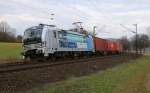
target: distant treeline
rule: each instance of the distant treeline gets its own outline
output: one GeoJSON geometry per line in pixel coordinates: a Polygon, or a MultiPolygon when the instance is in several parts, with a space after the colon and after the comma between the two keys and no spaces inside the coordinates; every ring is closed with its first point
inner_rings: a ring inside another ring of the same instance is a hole
{"type": "Polygon", "coordinates": [[[9,26],[10,25],[6,22],[2,21],[0,23],[0,42],[21,42],[22,40],[22,36],[20,35],[16,35],[16,29],[13,28],[9,26]]]}
{"type": "Polygon", "coordinates": [[[135,35],[132,37],[131,38],[123,37],[120,39],[120,43],[122,44],[123,48],[123,50],[128,51],[135,50],[137,48],[138,51],[141,52],[145,52],[145,49],[148,47],[150,47],[150,39],[147,34],[138,34],[136,39],[136,35],[135,35]]]}

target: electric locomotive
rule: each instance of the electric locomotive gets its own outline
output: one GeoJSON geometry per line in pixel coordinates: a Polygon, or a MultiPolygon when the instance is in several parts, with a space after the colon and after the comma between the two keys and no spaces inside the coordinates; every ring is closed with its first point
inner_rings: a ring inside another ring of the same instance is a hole
{"type": "Polygon", "coordinates": [[[69,30],[64,30],[56,28],[54,25],[38,24],[40,25],[36,26],[26,29],[24,33],[23,40],[23,47],[22,54],[24,58],[30,58],[45,57],[49,58],[60,57],[72,57],[84,55],[90,55],[95,51],[94,46],[94,44],[92,36],[69,30]]]}

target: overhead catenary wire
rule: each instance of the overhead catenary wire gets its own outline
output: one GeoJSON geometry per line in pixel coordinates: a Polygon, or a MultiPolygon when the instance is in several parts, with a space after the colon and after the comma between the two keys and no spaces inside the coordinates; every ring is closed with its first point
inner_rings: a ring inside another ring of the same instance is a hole
{"type": "MultiPolygon", "coordinates": [[[[40,8],[33,7],[27,4],[19,3],[21,7],[22,10],[26,10],[28,7],[29,9],[34,9],[34,11],[38,11],[39,13],[48,14],[49,13],[49,10],[47,9],[42,8],[40,9],[40,8]],[[41,9],[43,9],[42,11],[41,9]],[[47,12],[46,10],[48,10],[47,12]],[[40,12],[39,11],[40,11],[40,12]]],[[[88,14],[86,12],[82,11],[80,9],[76,8],[76,7],[70,6],[69,5],[67,6],[59,2],[60,4],[63,5],[63,7],[66,7],[66,8],[72,8],[72,9],[75,9],[78,13],[77,13],[78,17],[81,17],[86,19],[90,19],[87,17],[82,15],[88,14]]],[[[58,20],[62,22],[64,21],[58,20]]],[[[83,21],[82,19],[81,21],[83,21]]],[[[47,18],[48,18],[48,17],[47,18]]]]}
{"type": "MultiPolygon", "coordinates": [[[[49,15],[50,11],[49,13],[50,10],[46,8],[41,8],[33,7],[27,4],[20,3],[20,6],[23,6],[21,7],[24,11],[26,9],[24,8],[34,9],[34,11],[39,11],[37,12],[42,13],[46,15],[49,14],[47,17],[49,20],[49,17],[48,17],[50,14],[49,15]]],[[[116,26],[119,25],[117,23],[113,22],[111,18],[108,16],[109,14],[104,13],[102,9],[101,10],[99,5],[99,8],[96,3],[92,0],[93,1],[87,0],[90,4],[90,6],[94,5],[92,6],[96,8],[95,9],[99,11],[103,16],[103,18],[104,18],[110,22],[112,24],[116,26]]],[[[87,14],[87,15],[89,14],[85,12],[80,10],[80,9],[77,8],[73,6],[65,5],[60,2],[57,3],[60,3],[63,7],[75,9],[75,11],[79,12],[76,14],[80,19],[81,17],[81,19],[78,20],[83,21],[82,18],[83,18],[84,19],[89,19],[89,17],[83,15],[87,14]]],[[[63,23],[63,21],[61,20],[57,20],[59,21],[63,23]]],[[[45,15],[38,15],[42,17],[43,16],[45,15]]],[[[97,16],[95,15],[93,14],[93,16],[97,16]]],[[[101,23],[100,21],[99,23],[101,23]]]]}
{"type": "Polygon", "coordinates": [[[82,11],[74,6],[70,6],[68,3],[68,5],[64,5],[63,2],[59,1],[58,3],[62,4],[65,8],[69,8],[70,10],[70,8],[78,12],[77,14],[76,12],[77,17],[81,18],[81,20],[76,20],[79,21],[83,21],[82,18],[88,20],[90,18],[83,15],[88,14],[86,12],[82,11]]]}
{"type": "MultiPolygon", "coordinates": [[[[90,16],[96,17],[97,16],[93,14],[92,16],[90,13],[90,15],[86,12],[81,10],[74,6],[72,6],[68,5],[70,4],[66,5],[63,4],[65,8],[70,8],[75,9],[78,13],[76,14],[80,17],[84,18],[88,20],[90,19],[90,16]],[[89,16],[89,17],[84,16],[85,14],[89,16]]],[[[101,31],[103,29],[105,29],[103,28],[107,26],[105,25],[101,27],[100,30],[101,31]]],[[[57,2],[62,4],[64,2],[57,2]]],[[[81,20],[79,21],[83,22],[85,21],[81,20]]],[[[101,23],[99,20],[98,23],[101,23]]],[[[106,33],[108,33],[107,31],[106,33]]],[[[74,5],[75,5],[75,4],[74,3],[74,5]]],[[[88,8],[88,7],[87,6],[87,8],[88,8]]]]}
{"type": "Polygon", "coordinates": [[[131,29],[128,28],[122,24],[120,24],[122,27],[128,31],[131,31],[133,33],[137,33],[131,29]]]}
{"type": "Polygon", "coordinates": [[[102,14],[103,18],[104,18],[112,24],[115,25],[117,24],[113,22],[110,17],[107,16],[109,15],[107,15],[99,8],[100,6],[99,7],[95,4],[93,0],[92,1],[90,0],[86,0],[90,3],[88,4],[92,6],[94,7],[95,7],[95,8],[98,12],[102,14]]]}
{"type": "MultiPolygon", "coordinates": [[[[112,25],[117,26],[122,29],[122,28],[126,28],[121,25],[119,24],[121,23],[116,23],[113,21],[112,20],[108,15],[109,15],[108,12],[106,16],[106,12],[105,14],[99,7],[101,6],[98,7],[96,3],[95,4],[93,0],[91,1],[92,0],[87,0],[90,4],[94,4],[92,5],[94,6],[97,11],[98,9],[98,13],[99,12],[103,15],[105,19],[109,21],[112,25]]],[[[132,32],[133,32],[133,31],[132,30],[132,32]]]]}
{"type": "MultiPolygon", "coordinates": [[[[101,16],[103,16],[103,18],[116,27],[117,25],[118,27],[118,24],[112,21],[112,19],[107,15],[98,7],[96,3],[93,2],[95,1],[86,0],[88,1],[88,5],[93,7],[93,8],[99,12],[98,15],[101,16]],[[102,15],[100,15],[100,14],[101,14],[102,15]]],[[[111,32],[106,32],[109,33],[111,32]]]]}

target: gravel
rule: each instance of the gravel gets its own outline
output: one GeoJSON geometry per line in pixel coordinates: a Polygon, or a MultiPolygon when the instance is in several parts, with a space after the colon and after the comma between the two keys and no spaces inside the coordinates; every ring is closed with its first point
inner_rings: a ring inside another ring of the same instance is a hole
{"type": "Polygon", "coordinates": [[[64,80],[70,77],[77,77],[94,73],[98,72],[98,71],[107,69],[122,63],[129,62],[129,60],[134,59],[136,58],[132,56],[122,56],[120,57],[116,57],[106,58],[102,60],[94,60],[90,62],[87,63],[87,62],[69,64],[59,65],[51,67],[47,67],[34,69],[30,70],[32,69],[17,72],[5,73],[0,74],[0,93],[25,93],[29,90],[33,88],[41,86],[48,83],[51,83],[64,80]]]}

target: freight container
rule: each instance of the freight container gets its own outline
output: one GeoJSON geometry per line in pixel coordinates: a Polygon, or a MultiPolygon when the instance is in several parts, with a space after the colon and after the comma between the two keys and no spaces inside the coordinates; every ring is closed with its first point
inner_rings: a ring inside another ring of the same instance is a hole
{"type": "Polygon", "coordinates": [[[118,47],[119,47],[117,42],[113,42],[114,45],[113,52],[118,52],[118,47]]]}
{"type": "Polygon", "coordinates": [[[108,40],[107,43],[108,44],[107,47],[107,51],[111,53],[117,53],[122,51],[122,47],[120,43],[111,41],[108,40]]]}
{"type": "Polygon", "coordinates": [[[96,52],[105,53],[118,53],[122,51],[122,47],[120,43],[111,41],[109,40],[103,39],[96,37],[94,37],[94,42],[95,50],[96,52]]]}
{"type": "Polygon", "coordinates": [[[107,49],[107,41],[105,39],[97,38],[99,37],[94,37],[94,41],[95,49],[97,52],[102,52],[102,53],[106,51],[107,49]]]}
{"type": "Polygon", "coordinates": [[[112,52],[116,49],[114,49],[115,46],[113,42],[109,40],[107,40],[107,52],[112,52]]]}

